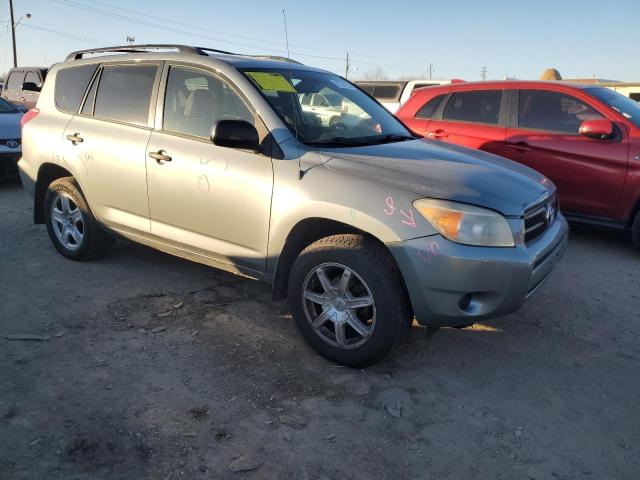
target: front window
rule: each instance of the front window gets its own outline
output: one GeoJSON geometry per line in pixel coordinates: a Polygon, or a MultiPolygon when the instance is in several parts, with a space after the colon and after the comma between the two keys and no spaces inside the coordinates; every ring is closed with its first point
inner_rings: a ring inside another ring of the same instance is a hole
{"type": "Polygon", "coordinates": [[[640,128],[640,104],[637,102],[617,92],[607,88],[601,87],[594,87],[592,88],[586,88],[585,91],[602,101],[622,115],[635,125],[635,126],[640,128]]]}
{"type": "Polygon", "coordinates": [[[0,98],[0,114],[11,113],[17,113],[18,111],[12,104],[0,98]]]}
{"type": "Polygon", "coordinates": [[[578,135],[580,126],[584,121],[602,119],[602,115],[580,100],[572,96],[563,93],[539,90],[521,90],[519,95],[518,122],[519,128],[551,131],[565,134],[578,135]]]}
{"type": "Polygon", "coordinates": [[[368,145],[398,141],[415,138],[402,124],[385,109],[352,84],[338,76],[329,73],[312,71],[281,69],[248,69],[241,71],[257,88],[275,111],[299,140],[308,145],[331,147],[368,145]]]}

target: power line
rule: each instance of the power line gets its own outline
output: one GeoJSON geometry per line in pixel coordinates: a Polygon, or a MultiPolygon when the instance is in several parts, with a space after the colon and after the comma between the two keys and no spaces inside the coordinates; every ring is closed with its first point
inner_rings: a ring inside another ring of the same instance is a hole
{"type": "Polygon", "coordinates": [[[75,35],[46,28],[33,25],[34,24],[21,24],[21,28],[22,27],[43,31],[52,34],[64,37],[73,39],[87,43],[96,44],[102,46],[108,46],[113,44],[87,37],[75,35]]]}
{"type": "MultiPolygon", "coordinates": [[[[263,51],[270,53],[284,54],[287,51],[284,49],[267,48],[260,46],[211,36],[166,26],[140,19],[133,18],[91,6],[71,0],[51,0],[52,2],[96,14],[148,27],[201,38],[263,51]]],[[[200,30],[205,30],[200,27],[181,23],[159,17],[152,16],[131,10],[112,6],[103,2],[93,2],[105,5],[125,11],[150,18],[159,19],[164,22],[187,26],[190,28],[196,28],[200,30]]],[[[299,52],[292,52],[290,55],[336,61],[335,62],[343,63],[345,58],[299,52]]],[[[395,68],[413,68],[418,69],[418,67],[410,65],[398,65],[367,61],[359,59],[351,59],[357,63],[373,66],[383,66],[395,68]]],[[[261,38],[254,40],[264,42],[261,38]]],[[[278,42],[273,42],[268,42],[283,45],[278,42]]]]}

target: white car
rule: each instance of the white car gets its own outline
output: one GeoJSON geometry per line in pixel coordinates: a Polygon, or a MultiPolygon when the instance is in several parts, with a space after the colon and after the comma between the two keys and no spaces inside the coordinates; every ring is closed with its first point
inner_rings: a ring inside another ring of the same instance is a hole
{"type": "Polygon", "coordinates": [[[21,156],[22,151],[21,144],[21,132],[20,123],[23,113],[12,104],[0,98],[0,176],[16,176],[18,172],[17,167],[17,163],[21,156]]]}
{"type": "Polygon", "coordinates": [[[407,101],[415,89],[430,86],[449,84],[451,80],[413,80],[409,81],[356,81],[355,83],[363,90],[378,101],[391,112],[395,114],[398,110],[401,104],[407,101]]]}

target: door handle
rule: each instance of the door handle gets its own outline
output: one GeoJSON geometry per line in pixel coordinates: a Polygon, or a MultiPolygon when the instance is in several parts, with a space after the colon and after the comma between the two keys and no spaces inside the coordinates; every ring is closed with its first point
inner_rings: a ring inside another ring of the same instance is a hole
{"type": "Polygon", "coordinates": [[[449,136],[446,131],[445,131],[441,129],[436,130],[436,131],[428,133],[428,137],[437,139],[444,138],[448,138],[449,136]]]}
{"type": "Polygon", "coordinates": [[[528,143],[521,141],[522,142],[517,142],[513,144],[508,145],[519,153],[525,153],[532,150],[532,148],[528,143]]]}
{"type": "Polygon", "coordinates": [[[165,162],[169,162],[172,161],[172,157],[166,154],[166,151],[162,150],[157,151],[159,152],[149,152],[148,155],[151,158],[155,159],[157,163],[161,165],[165,163],[165,162]]]}
{"type": "Polygon", "coordinates": [[[71,135],[67,135],[66,138],[74,145],[79,144],[77,143],[81,143],[85,140],[80,136],[81,135],[77,132],[71,135]]]}

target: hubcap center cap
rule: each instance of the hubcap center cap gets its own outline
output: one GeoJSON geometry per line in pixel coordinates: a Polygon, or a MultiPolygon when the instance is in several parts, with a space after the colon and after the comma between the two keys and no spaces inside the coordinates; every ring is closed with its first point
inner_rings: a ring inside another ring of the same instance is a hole
{"type": "Polygon", "coordinates": [[[341,312],[345,310],[346,306],[346,303],[344,299],[340,297],[336,297],[333,302],[333,304],[336,309],[337,310],[341,312]]]}

